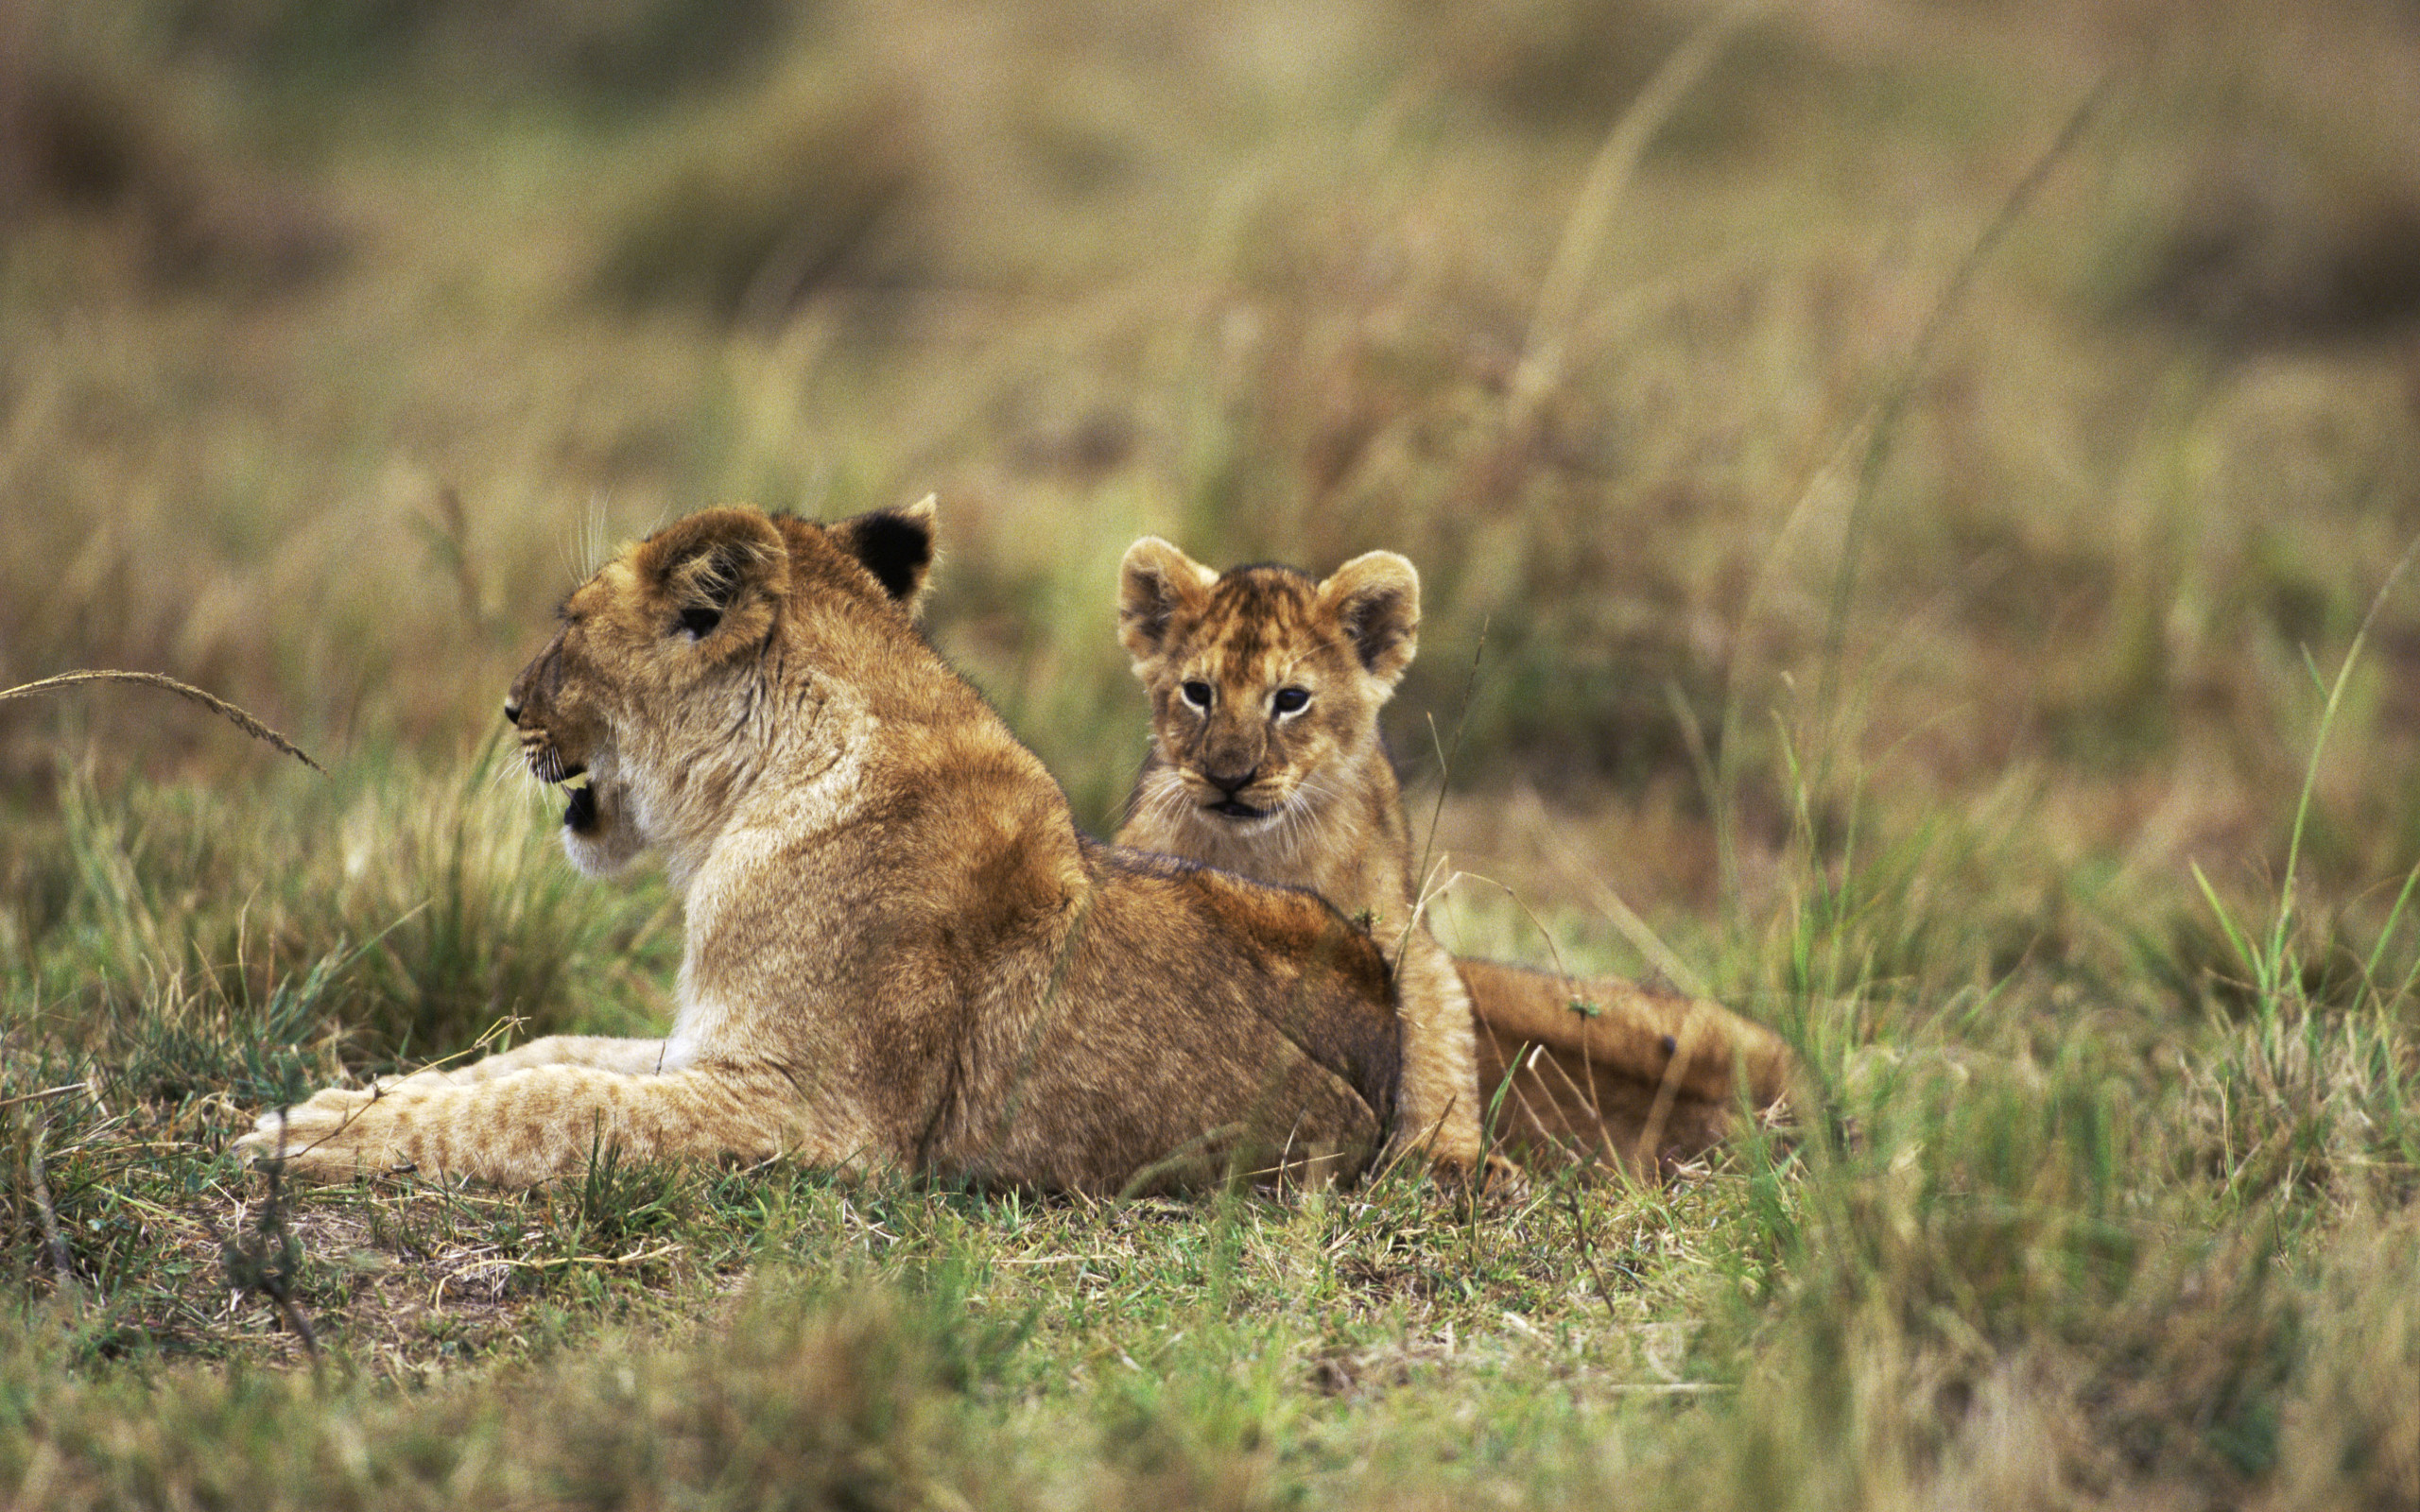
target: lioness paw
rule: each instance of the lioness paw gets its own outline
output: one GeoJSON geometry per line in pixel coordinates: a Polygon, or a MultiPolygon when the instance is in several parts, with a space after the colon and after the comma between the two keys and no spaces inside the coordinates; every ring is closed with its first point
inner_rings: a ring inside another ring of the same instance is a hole
{"type": "Polygon", "coordinates": [[[251,1132],[237,1140],[234,1149],[249,1161],[278,1160],[298,1173],[330,1176],[408,1167],[412,1162],[394,1143],[399,1097],[384,1091],[326,1088],[302,1104],[260,1114],[251,1132]]]}

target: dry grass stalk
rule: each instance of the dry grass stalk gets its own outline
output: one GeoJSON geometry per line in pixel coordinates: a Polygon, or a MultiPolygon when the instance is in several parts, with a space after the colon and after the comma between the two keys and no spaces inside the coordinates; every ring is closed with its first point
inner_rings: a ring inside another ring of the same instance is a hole
{"type": "MultiPolygon", "coordinates": [[[[1841,555],[1833,587],[1821,661],[1821,679],[1813,707],[1822,710],[1838,709],[1838,674],[1844,650],[1846,621],[1881,473],[1898,436],[1901,421],[1951,322],[1962,310],[1981,269],[2037,197],[2054,169],[2071,154],[2122,77],[2121,68],[2112,65],[2069,113],[2057,133],[2011,189],[1943,286],[1888,392],[1876,403],[1865,438],[1856,491],[1843,530],[1841,555]]],[[[1825,751],[1826,775],[1831,752],[1825,751]]]]}
{"type": "Polygon", "coordinates": [[[80,1306],[81,1296],[47,1184],[43,1157],[46,1128],[37,1126],[29,1150],[28,1172],[32,1195],[36,1202],[45,1246],[54,1271],[59,1291],[73,1305],[80,1306]]]}
{"type": "Polygon", "coordinates": [[[1733,34],[1762,8],[1754,0],[1717,11],[1668,56],[1615,124],[1599,151],[1574,204],[1542,285],[1512,387],[1509,428],[1518,431],[1560,378],[1582,289],[1594,266],[1614,213],[1650,141],[1717,58],[1733,34]]]}
{"type": "Polygon", "coordinates": [[[224,717],[247,734],[290,755],[316,771],[325,772],[319,763],[291,741],[242,709],[201,689],[161,674],[118,670],[77,670],[0,691],[0,701],[89,682],[107,681],[130,682],[163,688],[197,703],[224,717]]]}

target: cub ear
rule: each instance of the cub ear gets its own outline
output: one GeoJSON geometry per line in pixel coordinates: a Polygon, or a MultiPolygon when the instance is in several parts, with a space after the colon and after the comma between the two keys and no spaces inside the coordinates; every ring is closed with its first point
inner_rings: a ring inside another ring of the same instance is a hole
{"type": "Polygon", "coordinates": [[[937,495],[929,494],[912,506],[871,511],[826,525],[827,536],[871,573],[890,599],[899,604],[912,618],[920,613],[935,553],[937,495]]]}
{"type": "Polygon", "coordinates": [[[632,562],[640,579],[665,600],[672,617],[671,629],[701,642],[738,622],[755,622],[769,616],[769,603],[786,588],[789,558],[778,530],[760,511],[743,508],[715,508],[688,516],[647,539],[632,562]]]}
{"type": "Polygon", "coordinates": [[[1410,561],[1392,552],[1375,551],[1348,560],[1320,586],[1320,603],[1333,614],[1367,673],[1392,693],[1415,657],[1420,613],[1418,575],[1410,561]]]}
{"type": "Polygon", "coordinates": [[[1124,555],[1119,573],[1118,627],[1120,639],[1132,657],[1137,676],[1165,649],[1169,624],[1176,610],[1198,603],[1219,576],[1161,538],[1146,537],[1134,541],[1124,555]]]}

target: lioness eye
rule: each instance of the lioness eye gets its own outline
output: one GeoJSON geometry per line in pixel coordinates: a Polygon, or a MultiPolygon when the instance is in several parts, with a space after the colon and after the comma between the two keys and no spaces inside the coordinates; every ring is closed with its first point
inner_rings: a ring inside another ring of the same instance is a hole
{"type": "Polygon", "coordinates": [[[680,626],[694,639],[701,639],[716,628],[721,617],[720,611],[705,607],[692,607],[683,610],[680,618],[680,626]]]}
{"type": "Polygon", "coordinates": [[[1310,694],[1305,689],[1290,686],[1279,689],[1272,696],[1272,708],[1277,713],[1284,714],[1297,713],[1306,707],[1310,700],[1310,694]]]}
{"type": "Polygon", "coordinates": [[[1207,711],[1212,699],[1212,690],[1207,683],[1198,680],[1186,680],[1181,686],[1181,692],[1185,701],[1195,709],[1207,711]]]}

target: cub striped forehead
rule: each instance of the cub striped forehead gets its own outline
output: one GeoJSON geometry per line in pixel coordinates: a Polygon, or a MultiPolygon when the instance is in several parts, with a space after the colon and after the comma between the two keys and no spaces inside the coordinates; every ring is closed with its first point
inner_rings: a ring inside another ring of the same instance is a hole
{"type": "Polygon", "coordinates": [[[1322,623],[1316,581],[1302,572],[1275,564],[1235,567],[1219,576],[1200,602],[1176,610],[1184,643],[1201,661],[1192,670],[1233,685],[1275,681],[1333,639],[1334,628],[1322,623]]]}
{"type": "Polygon", "coordinates": [[[1333,639],[1374,680],[1391,693],[1416,654],[1419,615],[1418,576],[1410,561],[1392,552],[1373,552],[1352,558],[1322,582],[1287,566],[1247,565],[1219,575],[1160,538],[1145,537],[1129,548],[1120,569],[1119,632],[1139,678],[1149,681],[1173,649],[1218,647],[1219,666],[1200,668],[1224,680],[1260,680],[1284,675],[1280,662],[1303,657],[1306,646],[1333,639]]]}

